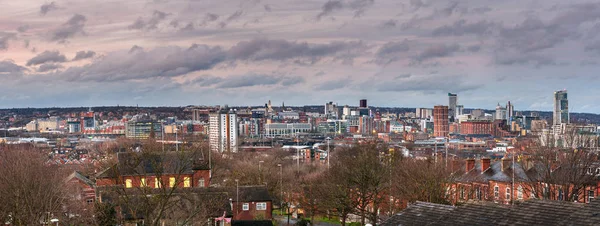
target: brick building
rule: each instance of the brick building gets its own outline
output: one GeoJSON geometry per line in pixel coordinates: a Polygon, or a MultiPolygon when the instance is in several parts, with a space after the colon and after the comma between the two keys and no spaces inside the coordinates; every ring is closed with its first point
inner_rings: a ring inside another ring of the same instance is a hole
{"type": "Polygon", "coordinates": [[[449,133],[449,125],[448,110],[448,106],[444,106],[440,105],[438,106],[434,106],[434,131],[433,135],[436,137],[447,137],[449,133]]]}
{"type": "Polygon", "coordinates": [[[471,120],[463,122],[462,122],[460,126],[461,128],[460,130],[461,134],[465,135],[478,134],[493,134],[493,129],[492,122],[487,120],[471,120]]]}

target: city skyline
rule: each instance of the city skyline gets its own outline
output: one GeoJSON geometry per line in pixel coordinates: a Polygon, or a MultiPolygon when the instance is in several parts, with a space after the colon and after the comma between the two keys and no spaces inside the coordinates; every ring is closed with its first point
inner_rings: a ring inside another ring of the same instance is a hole
{"type": "Polygon", "coordinates": [[[24,0],[0,2],[4,12],[0,16],[0,78],[0,108],[26,107],[121,106],[254,105],[260,105],[270,99],[277,107],[283,102],[290,106],[319,105],[332,101],[345,105],[358,105],[358,99],[368,99],[371,106],[392,107],[428,107],[448,104],[447,93],[458,93],[458,104],[468,108],[493,109],[497,103],[511,102],[516,110],[553,111],[553,91],[569,89],[569,112],[600,113],[600,106],[593,104],[600,91],[593,87],[599,77],[593,73],[599,69],[597,58],[600,53],[600,4],[592,1],[543,1],[543,5],[536,1],[412,1],[408,2],[363,0],[301,1],[264,0],[207,2],[203,1],[97,1],[81,2],[24,0]]]}

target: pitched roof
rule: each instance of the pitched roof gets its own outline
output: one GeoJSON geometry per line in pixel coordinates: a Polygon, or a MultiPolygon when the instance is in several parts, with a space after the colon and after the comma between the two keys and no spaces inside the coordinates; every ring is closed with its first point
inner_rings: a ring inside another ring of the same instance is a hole
{"type": "Polygon", "coordinates": [[[540,200],[528,200],[528,201],[510,206],[491,203],[473,202],[468,203],[461,206],[455,206],[435,204],[417,203],[409,207],[386,221],[382,222],[381,226],[402,225],[597,225],[600,220],[600,200],[593,200],[591,204],[586,204],[560,201],[540,200]]]}
{"type": "Polygon", "coordinates": [[[460,177],[459,177],[458,181],[461,182],[467,182],[465,183],[474,182],[486,183],[489,181],[494,181],[511,182],[513,177],[513,169],[514,171],[514,176],[516,181],[530,181],[528,174],[517,161],[513,166],[512,161],[507,161],[508,165],[503,171],[503,166],[502,161],[494,161],[490,162],[490,167],[486,169],[482,172],[481,165],[481,161],[477,160],[475,162],[474,168],[460,177]]]}
{"type": "Polygon", "coordinates": [[[207,162],[202,159],[202,157],[190,152],[172,152],[150,153],[128,152],[126,153],[117,153],[117,157],[118,163],[100,173],[96,178],[114,178],[118,175],[123,176],[151,175],[162,174],[191,174],[196,170],[208,170],[209,168],[207,162]]]}

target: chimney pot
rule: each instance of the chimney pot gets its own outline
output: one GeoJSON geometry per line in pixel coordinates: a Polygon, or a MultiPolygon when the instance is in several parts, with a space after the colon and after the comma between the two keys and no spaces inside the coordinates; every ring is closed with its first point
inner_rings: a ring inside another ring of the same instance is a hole
{"type": "Polygon", "coordinates": [[[467,159],[466,162],[466,172],[468,172],[474,169],[475,165],[475,159],[467,159]]]}
{"type": "Polygon", "coordinates": [[[487,170],[490,166],[491,162],[491,159],[487,158],[482,158],[481,161],[481,171],[482,173],[487,170]]]}

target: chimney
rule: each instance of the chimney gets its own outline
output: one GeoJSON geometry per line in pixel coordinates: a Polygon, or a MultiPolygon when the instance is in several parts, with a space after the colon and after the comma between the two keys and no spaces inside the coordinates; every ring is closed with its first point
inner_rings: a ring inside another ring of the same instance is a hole
{"type": "Polygon", "coordinates": [[[490,167],[491,159],[487,158],[482,158],[481,161],[481,171],[482,173],[488,169],[490,167]]]}
{"type": "Polygon", "coordinates": [[[501,159],[502,163],[502,171],[504,171],[509,168],[512,160],[506,156],[501,159]]]}
{"type": "Polygon", "coordinates": [[[467,159],[466,162],[466,172],[468,172],[472,170],[473,168],[474,170],[475,164],[475,159],[467,159]]]}

